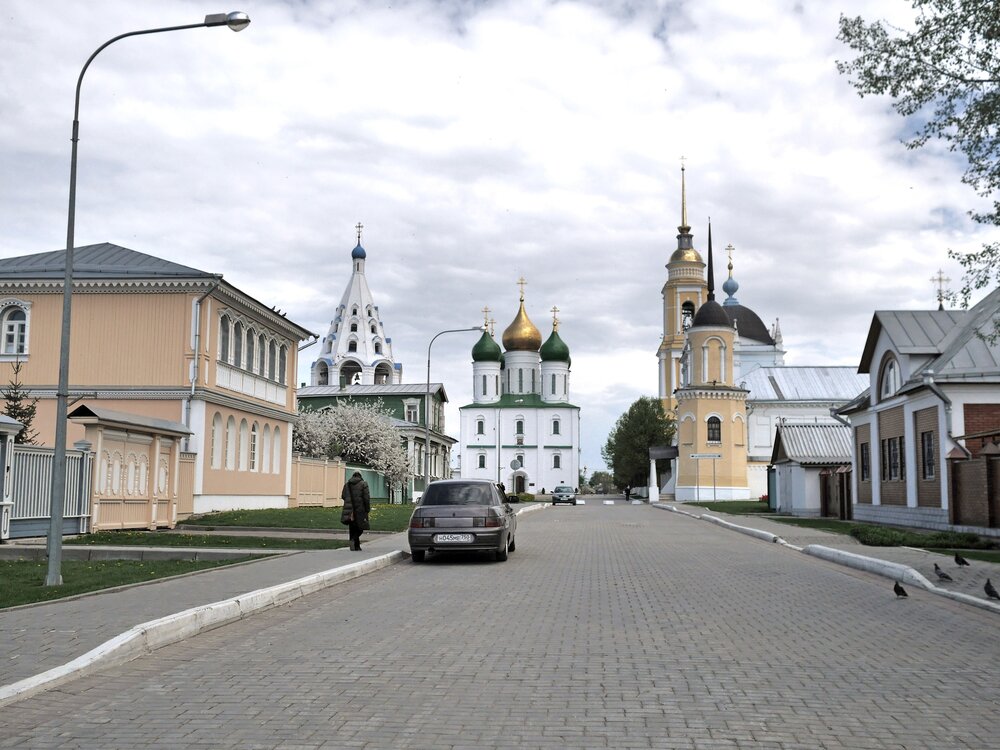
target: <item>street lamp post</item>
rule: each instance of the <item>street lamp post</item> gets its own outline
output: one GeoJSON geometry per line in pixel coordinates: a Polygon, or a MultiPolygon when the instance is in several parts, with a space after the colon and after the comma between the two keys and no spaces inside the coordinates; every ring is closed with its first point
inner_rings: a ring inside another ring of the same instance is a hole
{"type": "Polygon", "coordinates": [[[244,12],[232,12],[207,15],[202,23],[133,31],[116,36],[98,47],[87,60],[80,73],[76,87],[71,143],[71,162],[64,284],[55,432],[55,448],[51,475],[50,522],[47,544],[48,566],[46,586],[62,585],[61,568],[63,508],[65,497],[65,481],[68,385],[69,381],[69,363],[75,218],[77,162],[80,94],[84,76],[91,63],[101,51],[113,43],[126,37],[205,27],[227,26],[237,33],[249,25],[250,19],[244,12]]]}
{"type": "Polygon", "coordinates": [[[459,329],[448,329],[440,332],[431,338],[428,346],[427,359],[427,374],[425,396],[425,452],[424,493],[430,484],[430,425],[431,411],[430,404],[431,348],[435,340],[440,336],[444,334],[471,331],[484,331],[488,330],[486,325],[459,329]]]}

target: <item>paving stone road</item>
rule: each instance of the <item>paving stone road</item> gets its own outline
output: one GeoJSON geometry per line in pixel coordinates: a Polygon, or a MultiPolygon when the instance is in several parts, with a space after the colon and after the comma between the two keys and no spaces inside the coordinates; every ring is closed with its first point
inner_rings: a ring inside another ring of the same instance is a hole
{"type": "Polygon", "coordinates": [[[520,519],[517,550],[506,563],[432,558],[421,566],[407,562],[158,651],[153,655],[0,709],[0,748],[533,748],[834,749],[1000,748],[996,719],[1000,705],[1000,622],[996,615],[915,590],[908,600],[895,600],[890,583],[690,518],[642,506],[553,507],[520,519]]]}

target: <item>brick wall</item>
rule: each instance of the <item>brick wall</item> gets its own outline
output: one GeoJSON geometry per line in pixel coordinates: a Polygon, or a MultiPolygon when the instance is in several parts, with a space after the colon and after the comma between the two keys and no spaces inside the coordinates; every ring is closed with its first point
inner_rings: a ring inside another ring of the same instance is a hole
{"type": "Polygon", "coordinates": [[[914,412],[914,451],[916,462],[917,492],[917,504],[921,507],[942,507],[941,486],[941,479],[939,475],[940,437],[938,427],[938,410],[936,406],[914,412]],[[922,435],[928,432],[932,434],[933,448],[933,455],[931,459],[933,477],[925,479],[925,471],[922,441],[922,435]]]}
{"type": "MultiPolygon", "coordinates": [[[[855,431],[855,454],[858,464],[858,494],[857,503],[872,504],[872,484],[871,477],[867,480],[861,480],[861,443],[869,443],[870,455],[874,456],[871,445],[871,432],[870,425],[864,424],[857,427],[855,431]]],[[[876,471],[874,461],[876,460],[872,457],[870,463],[872,472],[876,471]]]]}
{"type": "MultiPolygon", "coordinates": [[[[883,471],[881,464],[883,460],[882,446],[888,438],[901,438],[904,434],[904,408],[900,406],[895,408],[883,411],[878,413],[879,425],[879,446],[873,446],[873,452],[878,451],[880,466],[876,474],[880,484],[881,505],[906,506],[906,488],[905,471],[901,471],[898,479],[882,479],[883,471]]],[[[905,451],[901,452],[901,457],[906,456],[908,464],[914,453],[911,445],[905,445],[905,451]]],[[[887,470],[884,475],[888,477],[887,470]]]]}
{"type": "Polygon", "coordinates": [[[953,460],[949,462],[952,482],[951,522],[957,525],[990,527],[996,524],[995,518],[991,524],[990,511],[990,463],[1000,463],[998,459],[991,460],[983,457],[970,460],[953,460]]]}
{"type": "MultiPolygon", "coordinates": [[[[964,404],[964,410],[965,434],[972,434],[994,430],[1000,431],[1000,404],[964,404]]],[[[966,439],[966,446],[974,456],[978,456],[981,449],[988,439],[966,439]]]]}

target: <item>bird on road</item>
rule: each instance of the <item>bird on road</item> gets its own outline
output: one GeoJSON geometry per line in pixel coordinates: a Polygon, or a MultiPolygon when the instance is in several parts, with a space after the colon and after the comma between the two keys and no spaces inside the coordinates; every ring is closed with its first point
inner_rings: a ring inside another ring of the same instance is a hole
{"type": "Polygon", "coordinates": [[[907,598],[908,594],[898,581],[894,585],[894,591],[898,599],[899,598],[907,598]]]}
{"type": "Polygon", "coordinates": [[[934,568],[936,574],[939,579],[943,581],[948,581],[950,582],[954,580],[949,574],[942,570],[940,568],[936,562],[934,568]]]}
{"type": "Polygon", "coordinates": [[[956,552],[954,558],[955,561],[958,566],[963,567],[969,566],[970,564],[966,559],[956,552]]]}
{"type": "Polygon", "coordinates": [[[984,590],[988,597],[992,599],[1000,599],[1000,594],[988,578],[984,587],[984,590]]]}

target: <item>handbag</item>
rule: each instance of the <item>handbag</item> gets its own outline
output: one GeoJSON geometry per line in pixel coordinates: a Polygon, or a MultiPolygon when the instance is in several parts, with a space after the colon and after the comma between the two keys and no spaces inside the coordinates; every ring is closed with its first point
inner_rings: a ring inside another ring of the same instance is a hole
{"type": "Polygon", "coordinates": [[[346,525],[350,525],[354,520],[354,516],[353,511],[345,508],[342,512],[341,519],[342,524],[346,525]]]}

